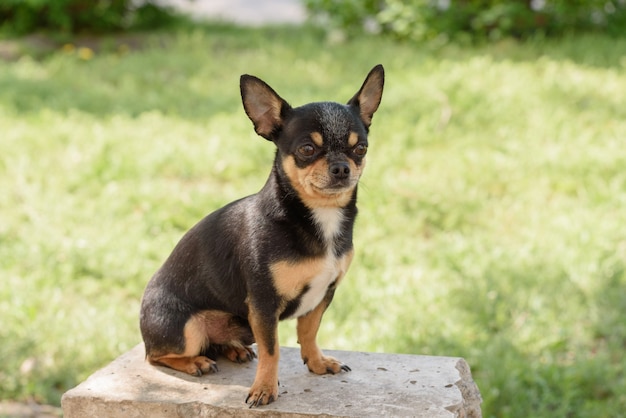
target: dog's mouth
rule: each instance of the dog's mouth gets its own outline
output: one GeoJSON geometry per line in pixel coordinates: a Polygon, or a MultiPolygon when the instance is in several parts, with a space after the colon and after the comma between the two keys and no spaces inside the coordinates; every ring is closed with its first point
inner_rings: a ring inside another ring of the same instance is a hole
{"type": "Polygon", "coordinates": [[[330,196],[344,193],[352,190],[357,183],[358,179],[349,179],[339,179],[331,180],[323,184],[312,184],[315,191],[321,194],[330,196]]]}
{"type": "Polygon", "coordinates": [[[322,176],[312,179],[310,177],[306,183],[301,183],[305,198],[309,207],[343,207],[348,203],[358,182],[358,176],[342,179],[332,179],[326,176],[322,176]]]}

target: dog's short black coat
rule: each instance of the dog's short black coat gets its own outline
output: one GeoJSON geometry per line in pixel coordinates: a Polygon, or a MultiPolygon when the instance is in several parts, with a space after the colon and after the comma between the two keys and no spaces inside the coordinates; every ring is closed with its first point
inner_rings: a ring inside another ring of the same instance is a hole
{"type": "Polygon", "coordinates": [[[346,105],[330,102],[319,102],[293,108],[265,83],[256,77],[243,75],[240,82],[243,105],[258,134],[275,143],[277,150],[270,176],[260,192],[229,204],[207,216],[185,234],[169,257],[148,283],[142,300],[140,322],[147,358],[152,364],[166,366],[194,375],[217,371],[216,357],[219,353],[233,361],[244,362],[257,356],[250,346],[256,340],[259,360],[256,377],[246,400],[252,407],[269,403],[278,397],[278,347],[277,324],[281,319],[298,318],[297,331],[303,360],[312,372],[319,374],[349,371],[349,367],[331,357],[324,356],[315,341],[321,319],[350,263],[353,253],[352,234],[356,213],[357,184],[364,166],[371,120],[380,103],[384,81],[384,68],[379,64],[371,70],[361,88],[346,105]]]}

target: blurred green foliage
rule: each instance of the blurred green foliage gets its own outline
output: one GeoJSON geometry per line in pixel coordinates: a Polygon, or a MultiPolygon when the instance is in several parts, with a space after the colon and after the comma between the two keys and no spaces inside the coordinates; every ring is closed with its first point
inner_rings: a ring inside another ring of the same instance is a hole
{"type": "Polygon", "coordinates": [[[598,31],[617,36],[626,34],[626,2],[606,0],[400,0],[369,0],[361,2],[353,0],[306,0],[307,7],[312,14],[329,20],[332,26],[351,32],[358,31],[364,26],[388,33],[398,38],[419,41],[437,38],[445,40],[451,39],[494,40],[506,37],[527,38],[534,36],[560,36],[572,33],[598,31]]]}
{"type": "Polygon", "coordinates": [[[140,4],[131,0],[3,0],[0,4],[0,28],[13,34],[23,34],[43,29],[74,33],[81,32],[95,32],[99,33],[122,30],[132,28],[150,28],[163,25],[173,20],[171,9],[148,0],[140,4]]]}

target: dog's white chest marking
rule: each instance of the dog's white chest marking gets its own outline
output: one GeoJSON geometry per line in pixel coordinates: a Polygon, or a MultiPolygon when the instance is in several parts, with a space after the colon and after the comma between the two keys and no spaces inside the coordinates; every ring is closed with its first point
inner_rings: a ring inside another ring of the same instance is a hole
{"type": "Polygon", "coordinates": [[[317,208],[312,211],[313,219],[317,226],[320,233],[331,251],[332,247],[332,242],[336,236],[341,232],[341,225],[344,219],[344,216],[342,210],[338,208],[331,208],[317,208]]]}

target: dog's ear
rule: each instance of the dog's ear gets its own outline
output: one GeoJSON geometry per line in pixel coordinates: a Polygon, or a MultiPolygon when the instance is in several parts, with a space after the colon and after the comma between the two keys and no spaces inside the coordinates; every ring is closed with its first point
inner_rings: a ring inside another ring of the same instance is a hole
{"type": "Polygon", "coordinates": [[[348,105],[356,107],[366,128],[370,127],[373,115],[377,109],[381,101],[384,83],[384,70],[383,66],[379,64],[370,71],[359,91],[352,97],[348,103],[348,105]]]}
{"type": "Polygon", "coordinates": [[[245,74],[240,77],[240,88],[244,110],[254,125],[255,130],[258,134],[266,139],[270,140],[274,140],[274,135],[282,126],[284,116],[286,111],[291,109],[290,105],[284,100],[268,85],[257,77],[245,74]]]}

